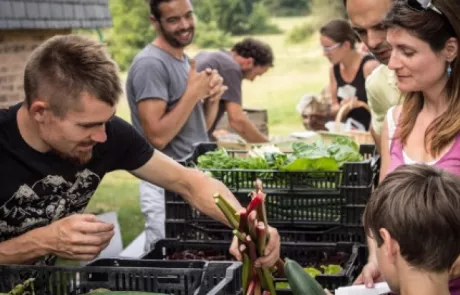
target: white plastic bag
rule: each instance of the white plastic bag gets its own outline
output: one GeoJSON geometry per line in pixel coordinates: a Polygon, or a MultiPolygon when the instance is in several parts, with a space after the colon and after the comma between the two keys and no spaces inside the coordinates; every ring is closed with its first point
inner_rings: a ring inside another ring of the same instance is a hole
{"type": "Polygon", "coordinates": [[[346,122],[345,123],[341,122],[337,129],[336,122],[334,121],[330,121],[325,124],[325,126],[329,132],[338,133],[353,131],[353,130],[366,131],[365,127],[361,123],[357,121],[352,118],[348,118],[346,122]]]}

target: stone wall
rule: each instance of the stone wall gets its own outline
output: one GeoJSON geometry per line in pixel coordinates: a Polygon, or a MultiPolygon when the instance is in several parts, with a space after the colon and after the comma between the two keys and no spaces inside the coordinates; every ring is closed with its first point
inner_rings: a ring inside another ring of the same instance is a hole
{"type": "Polygon", "coordinates": [[[70,29],[66,30],[0,30],[0,108],[4,108],[24,100],[23,79],[23,72],[29,56],[32,51],[43,41],[57,34],[67,34],[72,33],[70,29]]]}

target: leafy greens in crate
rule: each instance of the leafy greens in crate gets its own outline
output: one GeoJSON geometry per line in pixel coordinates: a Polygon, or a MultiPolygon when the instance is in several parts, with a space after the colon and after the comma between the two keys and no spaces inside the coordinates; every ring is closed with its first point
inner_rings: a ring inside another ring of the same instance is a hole
{"type": "Polygon", "coordinates": [[[340,169],[345,162],[358,162],[363,160],[363,156],[359,153],[359,146],[353,141],[346,137],[339,137],[332,143],[328,145],[321,142],[311,143],[296,142],[292,144],[292,153],[283,153],[276,148],[270,147],[266,147],[256,148],[248,152],[246,156],[235,156],[223,148],[213,151],[207,153],[198,157],[197,167],[201,169],[234,169],[257,170],[301,171],[310,171],[314,172],[329,171],[336,171],[340,169]]]}

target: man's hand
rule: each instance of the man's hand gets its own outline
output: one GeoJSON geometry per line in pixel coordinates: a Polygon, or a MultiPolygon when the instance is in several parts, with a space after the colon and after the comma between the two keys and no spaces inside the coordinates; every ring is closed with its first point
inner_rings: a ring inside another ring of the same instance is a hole
{"type": "MultiPolygon", "coordinates": [[[[211,90],[212,90],[211,83],[213,76],[210,70],[206,70],[201,72],[197,72],[196,66],[196,62],[193,58],[190,62],[190,68],[187,83],[187,87],[186,91],[191,93],[193,97],[197,102],[206,98],[210,96],[211,90]]],[[[219,81],[214,81],[215,84],[219,81]]],[[[214,77],[214,79],[218,79],[214,77]]]]}
{"type": "Polygon", "coordinates": [[[210,102],[214,102],[219,101],[224,92],[229,88],[223,84],[223,79],[220,75],[217,70],[208,68],[204,71],[210,76],[209,88],[210,87],[209,95],[205,99],[210,102]]]}
{"type": "Polygon", "coordinates": [[[364,267],[361,273],[358,277],[353,284],[355,285],[364,284],[365,284],[365,286],[369,288],[373,288],[375,282],[382,282],[383,278],[377,264],[374,260],[369,260],[367,264],[364,267]]]}
{"type": "Polygon", "coordinates": [[[222,96],[228,89],[228,87],[224,85],[222,85],[217,93],[212,96],[208,97],[206,101],[212,103],[216,103],[220,102],[220,100],[222,96]]]}
{"type": "MultiPolygon", "coordinates": [[[[278,231],[274,228],[269,226],[268,232],[270,237],[269,241],[266,247],[264,256],[257,259],[254,264],[255,267],[259,267],[266,268],[275,265],[279,258],[280,254],[280,237],[278,231]]],[[[235,237],[232,242],[230,249],[230,253],[239,261],[242,261],[242,256],[238,248],[238,241],[236,237],[235,237]]]]}
{"type": "Polygon", "coordinates": [[[106,223],[99,220],[94,215],[84,214],[74,214],[53,223],[48,226],[48,230],[44,239],[45,247],[53,254],[68,259],[88,261],[93,259],[98,256],[101,251],[106,248],[114,234],[114,228],[113,224],[106,223]]]}

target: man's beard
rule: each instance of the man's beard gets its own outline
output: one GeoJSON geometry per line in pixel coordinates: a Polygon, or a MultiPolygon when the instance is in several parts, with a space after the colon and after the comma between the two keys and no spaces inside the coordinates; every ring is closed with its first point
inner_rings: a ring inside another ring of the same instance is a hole
{"type": "Polygon", "coordinates": [[[71,161],[73,163],[80,166],[87,164],[92,158],[93,154],[93,151],[91,150],[83,152],[76,152],[73,154],[69,154],[61,152],[53,148],[52,152],[54,153],[62,159],[71,161]]]}
{"type": "Polygon", "coordinates": [[[183,48],[187,46],[193,42],[195,30],[193,26],[192,25],[189,29],[171,33],[171,32],[166,31],[160,23],[160,28],[161,32],[168,44],[175,48],[183,48]],[[184,32],[189,32],[191,33],[191,37],[189,41],[184,43],[184,42],[179,41],[177,37],[175,36],[184,32]]]}

